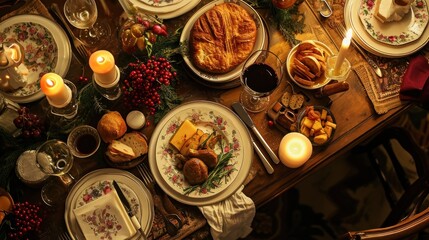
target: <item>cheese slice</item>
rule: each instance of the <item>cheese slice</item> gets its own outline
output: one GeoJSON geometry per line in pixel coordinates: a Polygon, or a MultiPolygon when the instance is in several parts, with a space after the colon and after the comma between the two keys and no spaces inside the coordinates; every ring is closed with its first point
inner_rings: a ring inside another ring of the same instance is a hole
{"type": "Polygon", "coordinates": [[[380,22],[384,23],[386,22],[399,21],[408,13],[411,7],[411,3],[414,1],[411,1],[407,4],[403,6],[399,5],[395,3],[395,0],[377,0],[375,10],[375,15],[374,15],[380,22]]]}
{"type": "Polygon", "coordinates": [[[187,119],[186,119],[172,137],[169,143],[173,146],[179,151],[187,140],[191,138],[197,131],[197,127],[191,122],[187,119]]]}

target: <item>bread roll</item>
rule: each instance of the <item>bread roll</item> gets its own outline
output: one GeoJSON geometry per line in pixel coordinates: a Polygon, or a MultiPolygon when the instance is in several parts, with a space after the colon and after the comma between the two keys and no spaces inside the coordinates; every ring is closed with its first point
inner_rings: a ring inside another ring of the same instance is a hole
{"type": "Polygon", "coordinates": [[[120,113],[116,111],[112,111],[103,115],[102,117],[99,121],[97,125],[97,129],[100,135],[100,136],[104,142],[109,143],[113,140],[117,139],[123,136],[127,130],[127,126],[124,119],[122,117],[120,113]]]}
{"type": "Polygon", "coordinates": [[[206,164],[201,160],[197,158],[192,158],[185,162],[183,169],[183,173],[185,177],[185,178],[190,185],[195,185],[200,184],[207,180],[208,176],[208,168],[206,164]]]}
{"type": "Polygon", "coordinates": [[[256,23],[250,14],[243,8],[237,4],[233,3],[223,3],[213,7],[198,18],[191,29],[190,40],[190,54],[191,60],[196,67],[206,72],[213,73],[225,73],[230,71],[246,60],[252,51],[256,41],[257,31],[256,23]]]}

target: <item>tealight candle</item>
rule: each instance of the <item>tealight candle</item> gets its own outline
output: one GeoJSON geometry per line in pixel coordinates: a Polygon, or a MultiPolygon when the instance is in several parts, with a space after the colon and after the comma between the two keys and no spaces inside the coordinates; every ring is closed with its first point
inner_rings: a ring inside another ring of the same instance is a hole
{"type": "Polygon", "coordinates": [[[343,39],[341,47],[339,51],[335,66],[334,71],[335,75],[338,75],[340,70],[343,63],[349,47],[351,43],[351,39],[353,34],[352,29],[349,29],[346,34],[345,38],[343,39]]]}
{"type": "Polygon", "coordinates": [[[295,168],[299,167],[305,163],[311,156],[312,152],[312,145],[309,139],[304,135],[300,133],[294,132],[286,134],[283,138],[280,143],[279,150],[279,157],[282,163],[286,166],[291,168],[295,168]]]}
{"type": "Polygon", "coordinates": [[[114,84],[117,78],[117,68],[115,64],[115,60],[113,56],[109,51],[103,50],[98,50],[91,55],[89,60],[89,64],[91,68],[94,73],[94,78],[98,84],[104,87],[114,84]]]}
{"type": "Polygon", "coordinates": [[[40,83],[41,90],[43,91],[46,96],[49,103],[53,106],[58,108],[62,108],[68,105],[72,98],[72,94],[71,90],[68,86],[64,84],[64,81],[62,77],[54,73],[47,73],[41,78],[40,83]]]}

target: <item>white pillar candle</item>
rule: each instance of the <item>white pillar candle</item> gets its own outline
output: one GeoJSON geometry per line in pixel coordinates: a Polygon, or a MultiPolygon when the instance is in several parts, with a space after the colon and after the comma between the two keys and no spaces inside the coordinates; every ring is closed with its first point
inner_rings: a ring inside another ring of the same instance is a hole
{"type": "Polygon", "coordinates": [[[346,34],[345,38],[343,39],[341,47],[339,51],[335,66],[334,70],[334,74],[339,76],[340,72],[339,72],[343,63],[349,47],[351,43],[351,39],[353,34],[352,29],[349,29],[346,34]]]}
{"type": "Polygon", "coordinates": [[[312,151],[312,145],[309,139],[305,135],[296,132],[292,132],[285,135],[282,139],[280,143],[279,150],[279,156],[282,163],[286,166],[292,168],[297,168],[301,166],[311,157],[312,151]]]}
{"type": "Polygon", "coordinates": [[[94,77],[97,83],[102,84],[100,85],[106,86],[110,85],[115,82],[117,73],[116,69],[115,60],[113,56],[109,51],[104,50],[100,50],[95,52],[91,55],[89,60],[89,64],[91,68],[94,73],[94,77]]]}
{"type": "Polygon", "coordinates": [[[62,77],[54,73],[48,73],[42,76],[40,81],[40,85],[42,90],[46,96],[49,103],[53,106],[58,108],[62,108],[68,105],[72,98],[72,94],[71,90],[68,86],[64,84],[62,77]]]}

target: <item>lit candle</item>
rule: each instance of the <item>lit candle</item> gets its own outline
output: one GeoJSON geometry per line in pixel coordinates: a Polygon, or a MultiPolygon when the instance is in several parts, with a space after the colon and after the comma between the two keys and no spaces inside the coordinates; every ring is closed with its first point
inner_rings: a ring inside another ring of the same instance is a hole
{"type": "Polygon", "coordinates": [[[109,51],[104,50],[100,50],[95,52],[91,55],[89,60],[89,64],[91,68],[94,73],[94,77],[97,83],[106,86],[110,85],[116,81],[117,75],[115,60],[113,56],[109,51]]]}
{"type": "Polygon", "coordinates": [[[349,47],[351,42],[351,39],[353,34],[352,29],[349,29],[346,34],[345,38],[343,39],[341,47],[339,51],[335,65],[334,71],[335,75],[339,75],[341,73],[339,72],[343,63],[349,47]]]}
{"type": "Polygon", "coordinates": [[[42,90],[46,96],[49,103],[53,106],[58,108],[62,108],[69,104],[72,98],[72,94],[71,90],[68,86],[64,84],[62,77],[54,73],[48,73],[42,76],[40,81],[40,85],[42,90]]]}
{"type": "Polygon", "coordinates": [[[295,168],[299,167],[305,163],[311,156],[312,152],[312,145],[309,139],[304,135],[300,133],[294,132],[286,134],[283,138],[280,143],[279,150],[279,157],[282,163],[286,166],[291,168],[295,168]]]}

